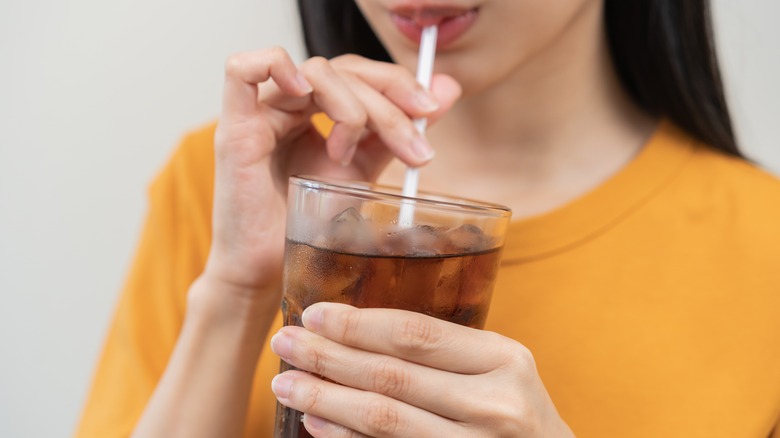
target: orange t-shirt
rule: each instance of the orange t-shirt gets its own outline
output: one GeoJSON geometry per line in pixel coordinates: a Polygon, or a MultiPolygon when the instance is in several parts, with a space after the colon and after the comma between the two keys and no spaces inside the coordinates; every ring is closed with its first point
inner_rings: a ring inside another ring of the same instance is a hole
{"type": "MultiPolygon", "coordinates": [[[[701,146],[669,123],[663,123],[639,155],[621,171],[593,191],[553,212],[511,224],[486,328],[516,339],[533,351],[540,375],[561,415],[578,437],[635,437],[780,438],[780,180],[743,161],[726,157],[701,146]]],[[[188,135],[150,189],[150,210],[133,268],[119,302],[77,434],[81,437],[128,437],[163,372],[182,324],[187,289],[204,267],[210,242],[214,172],[213,139],[215,124],[188,135]]],[[[267,346],[258,364],[245,436],[272,437],[275,402],[269,385],[278,368],[278,359],[267,346]]]]}

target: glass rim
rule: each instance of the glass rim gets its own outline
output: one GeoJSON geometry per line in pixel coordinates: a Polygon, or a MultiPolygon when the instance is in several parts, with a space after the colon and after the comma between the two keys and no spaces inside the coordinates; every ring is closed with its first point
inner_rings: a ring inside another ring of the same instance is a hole
{"type": "Polygon", "coordinates": [[[362,197],[378,198],[396,202],[411,201],[427,206],[449,209],[465,210],[474,213],[499,217],[511,217],[511,208],[500,204],[422,190],[417,194],[441,199],[434,199],[423,197],[412,197],[404,196],[400,187],[369,182],[308,175],[292,175],[288,183],[315,189],[326,190],[331,192],[358,195],[362,197]]]}

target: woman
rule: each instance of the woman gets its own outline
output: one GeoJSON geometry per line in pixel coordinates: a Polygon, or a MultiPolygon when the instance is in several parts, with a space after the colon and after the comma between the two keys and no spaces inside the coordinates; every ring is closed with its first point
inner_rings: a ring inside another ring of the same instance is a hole
{"type": "Polygon", "coordinates": [[[780,437],[780,272],[775,266],[780,257],[780,182],[740,158],[729,119],[712,42],[708,2],[589,0],[538,2],[511,0],[300,0],[309,51],[333,59],[313,58],[296,67],[282,49],[266,49],[232,56],[227,62],[223,110],[218,124],[188,136],[151,190],[152,207],[139,253],[112,327],[78,436],[94,436],[271,436],[275,400],[305,412],[305,425],[314,437],[398,436],[780,437]],[[279,316],[286,177],[302,173],[397,183],[405,165],[422,166],[423,188],[506,204],[515,211],[486,331],[477,331],[407,312],[317,304],[304,314],[305,328],[280,328],[279,316]],[[420,27],[438,23],[441,36],[432,90],[421,90],[413,79],[420,27]],[[294,365],[345,385],[337,385],[299,371],[275,376],[278,359],[269,349],[294,365]],[[421,116],[435,121],[426,138],[416,135],[411,120],[421,116]],[[322,111],[331,121],[313,118],[322,111]]]}

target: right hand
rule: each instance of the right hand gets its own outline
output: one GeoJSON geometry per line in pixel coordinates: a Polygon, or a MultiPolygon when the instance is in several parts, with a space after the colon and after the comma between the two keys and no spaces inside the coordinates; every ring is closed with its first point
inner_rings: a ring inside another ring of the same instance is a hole
{"type": "Polygon", "coordinates": [[[437,118],[451,107],[460,94],[460,87],[451,77],[435,74],[430,93],[423,90],[409,71],[398,65],[373,61],[354,55],[345,55],[329,61],[322,58],[311,58],[297,68],[283,48],[271,48],[232,56],[227,62],[222,112],[215,136],[215,156],[216,164],[212,245],[204,275],[223,284],[257,295],[280,294],[285,228],[287,179],[294,174],[308,174],[374,181],[394,155],[410,166],[420,166],[432,158],[431,146],[414,130],[412,119],[420,117],[437,118]],[[335,124],[328,138],[323,138],[310,123],[311,115],[323,111],[335,124]]]}

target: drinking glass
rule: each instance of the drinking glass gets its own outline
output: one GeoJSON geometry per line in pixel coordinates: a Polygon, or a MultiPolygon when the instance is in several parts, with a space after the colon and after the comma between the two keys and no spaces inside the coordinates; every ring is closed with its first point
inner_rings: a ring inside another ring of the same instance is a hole
{"type": "MultiPolygon", "coordinates": [[[[285,324],[302,326],[301,317],[303,310],[313,303],[325,301],[343,303],[362,308],[394,308],[414,311],[462,325],[480,329],[484,327],[511,210],[500,205],[426,193],[414,198],[402,197],[400,189],[368,183],[313,177],[292,177],[289,184],[282,308],[285,324]]],[[[275,438],[310,438],[301,421],[301,412],[277,404],[275,438]]],[[[294,368],[282,360],[280,373],[294,368]]]]}

